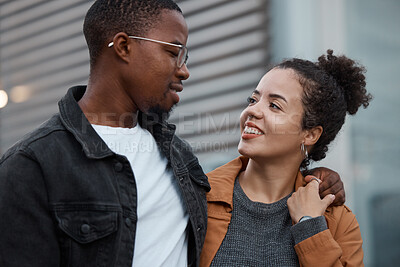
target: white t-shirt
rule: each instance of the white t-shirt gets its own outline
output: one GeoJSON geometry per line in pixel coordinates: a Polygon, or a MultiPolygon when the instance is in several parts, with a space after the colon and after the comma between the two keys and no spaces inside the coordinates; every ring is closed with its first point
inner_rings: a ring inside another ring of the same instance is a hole
{"type": "Polygon", "coordinates": [[[137,211],[138,218],[134,251],[133,266],[137,267],[174,266],[187,266],[187,255],[188,243],[186,229],[188,223],[189,217],[181,195],[180,190],[171,170],[167,170],[167,159],[161,154],[153,137],[149,132],[138,125],[133,128],[124,128],[96,125],[92,125],[95,130],[113,152],[127,157],[131,165],[135,178],[137,189],[138,200],[137,211]]]}

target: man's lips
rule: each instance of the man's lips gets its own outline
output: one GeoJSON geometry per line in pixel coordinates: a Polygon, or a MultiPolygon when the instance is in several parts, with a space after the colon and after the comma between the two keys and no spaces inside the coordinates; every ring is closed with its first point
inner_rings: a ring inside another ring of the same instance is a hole
{"type": "Polygon", "coordinates": [[[181,92],[183,90],[183,86],[182,84],[174,83],[170,85],[170,89],[177,92],[181,92]]]}
{"type": "Polygon", "coordinates": [[[182,91],[183,90],[183,86],[182,84],[174,83],[172,84],[171,84],[169,88],[175,103],[178,103],[180,99],[178,94],[177,93],[182,91]]]}

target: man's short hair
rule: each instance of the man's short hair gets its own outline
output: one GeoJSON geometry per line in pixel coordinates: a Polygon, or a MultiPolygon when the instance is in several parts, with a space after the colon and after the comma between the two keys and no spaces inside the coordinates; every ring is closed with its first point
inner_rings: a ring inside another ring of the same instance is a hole
{"type": "Polygon", "coordinates": [[[144,36],[158,21],[159,15],[163,9],[174,10],[183,13],[176,3],[171,0],[97,0],[90,8],[86,14],[84,23],[83,30],[88,47],[90,56],[90,66],[94,66],[98,57],[103,49],[116,33],[120,32],[124,32],[130,35],[144,36]]]}

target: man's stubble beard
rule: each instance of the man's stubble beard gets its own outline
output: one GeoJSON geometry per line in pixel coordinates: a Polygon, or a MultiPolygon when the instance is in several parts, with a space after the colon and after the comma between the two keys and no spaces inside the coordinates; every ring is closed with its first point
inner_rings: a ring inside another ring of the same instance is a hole
{"type": "MultiPolygon", "coordinates": [[[[160,104],[157,104],[150,107],[147,112],[145,112],[146,115],[151,117],[152,118],[156,121],[161,122],[167,121],[170,116],[170,115],[175,107],[178,103],[176,103],[168,110],[167,111],[164,107],[163,109],[160,104]]],[[[167,94],[169,90],[169,89],[163,93],[163,99],[160,101],[155,101],[153,102],[159,103],[166,100],[167,98],[167,94]]]]}
{"type": "Polygon", "coordinates": [[[152,118],[156,121],[161,122],[167,121],[170,116],[171,112],[172,112],[176,105],[172,106],[169,110],[167,110],[163,108],[159,105],[155,105],[157,106],[150,107],[148,111],[144,113],[148,116],[152,118]]]}

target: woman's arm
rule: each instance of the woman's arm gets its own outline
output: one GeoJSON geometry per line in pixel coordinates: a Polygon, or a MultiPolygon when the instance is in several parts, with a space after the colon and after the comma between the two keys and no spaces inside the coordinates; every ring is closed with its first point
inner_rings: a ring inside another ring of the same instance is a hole
{"type": "MultiPolygon", "coordinates": [[[[358,223],[354,216],[355,215],[348,211],[346,213],[338,222],[337,228],[334,237],[332,234],[331,229],[327,229],[300,242],[295,245],[295,249],[302,266],[364,266],[363,259],[362,241],[358,223]]],[[[308,221],[298,224],[306,224],[308,221]]]]}
{"type": "Polygon", "coordinates": [[[332,199],[330,194],[322,200],[318,196],[318,182],[312,181],[305,187],[300,189],[289,198],[288,203],[289,211],[294,222],[298,222],[302,216],[310,216],[314,218],[303,221],[292,226],[292,233],[295,240],[295,249],[302,266],[363,266],[363,260],[362,241],[358,223],[353,213],[345,206],[338,207],[325,211],[332,199]]]}

